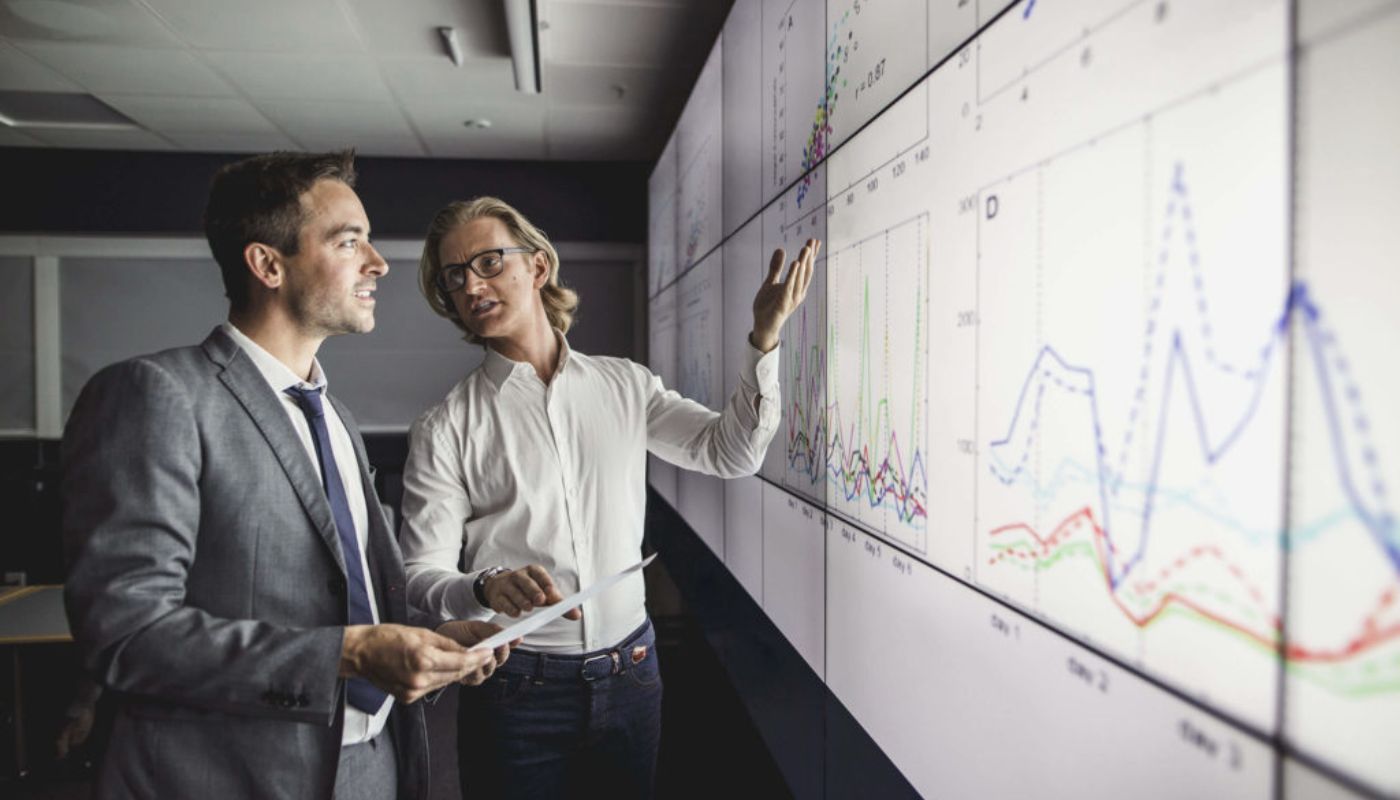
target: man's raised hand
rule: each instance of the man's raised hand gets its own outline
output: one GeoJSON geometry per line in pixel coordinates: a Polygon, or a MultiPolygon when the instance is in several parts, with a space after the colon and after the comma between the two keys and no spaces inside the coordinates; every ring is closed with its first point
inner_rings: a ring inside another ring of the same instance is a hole
{"type": "Polygon", "coordinates": [[[770,351],[777,346],[782,325],[804,300],[812,279],[816,255],[822,245],[819,239],[809,239],[789,268],[785,277],[782,270],[787,256],[781,247],[773,252],[767,276],[758,290],[753,303],[754,325],[750,338],[751,345],[762,352],[770,351]]]}

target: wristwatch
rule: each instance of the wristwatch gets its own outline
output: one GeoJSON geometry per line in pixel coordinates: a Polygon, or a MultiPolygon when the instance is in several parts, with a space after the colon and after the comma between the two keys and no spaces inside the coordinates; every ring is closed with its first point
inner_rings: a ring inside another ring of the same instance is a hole
{"type": "Polygon", "coordinates": [[[484,570],[478,574],[473,583],[473,593],[478,603],[484,608],[490,607],[485,595],[484,591],[486,583],[492,578],[498,575],[509,571],[506,567],[500,566],[494,566],[484,570]]]}

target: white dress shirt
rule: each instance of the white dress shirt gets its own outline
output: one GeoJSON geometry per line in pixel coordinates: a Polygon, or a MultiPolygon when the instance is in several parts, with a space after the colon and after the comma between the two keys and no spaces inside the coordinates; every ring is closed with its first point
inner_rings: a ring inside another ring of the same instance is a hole
{"type": "MultiPolygon", "coordinates": [[[[550,384],[543,383],[529,363],[514,362],[488,348],[484,361],[413,425],[404,477],[403,518],[400,539],[406,563],[409,603],[447,618],[488,619],[507,626],[511,619],[478,605],[471,588],[476,575],[486,567],[542,564],[566,596],[633,564],[640,558],[645,515],[647,451],[677,465],[725,478],[756,473],[780,420],[777,348],[765,355],[751,348],[738,388],[721,414],[664,387],[660,378],[632,360],[572,353],[561,333],[559,362],[550,384]],[[464,555],[466,574],[458,570],[459,555],[464,555]]],[[[524,639],[523,647],[547,653],[576,654],[614,646],[646,619],[644,581],[638,572],[584,604],[582,621],[555,620],[524,639]]]]}
{"type": "MultiPolygon", "coordinates": [[[[308,454],[317,474],[321,476],[321,467],[310,426],[300,405],[285,390],[290,387],[311,388],[325,388],[328,384],[318,361],[313,359],[310,381],[304,381],[289,368],[229,322],[224,322],[222,327],[250,358],[281,403],[308,454]]],[[[365,577],[373,619],[377,623],[380,619],[366,553],[368,511],[363,488],[360,482],[360,466],[349,434],[331,403],[327,399],[323,404],[332,450],[348,501],[357,539],[362,573],[365,577]]],[[[389,696],[376,714],[370,715],[346,704],[342,745],[356,744],[367,741],[383,730],[394,699],[389,696]]]]}

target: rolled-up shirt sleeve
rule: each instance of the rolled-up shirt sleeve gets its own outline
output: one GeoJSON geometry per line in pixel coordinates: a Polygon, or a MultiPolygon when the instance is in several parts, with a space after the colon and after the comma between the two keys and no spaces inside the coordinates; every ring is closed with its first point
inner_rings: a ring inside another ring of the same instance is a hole
{"type": "Polygon", "coordinates": [[[716,412],[665,387],[661,379],[652,373],[649,378],[647,408],[648,449],[660,458],[682,467],[726,478],[755,474],[761,466],[765,452],[776,432],[780,421],[779,347],[764,354],[749,345],[746,349],[747,360],[740,373],[739,385],[721,412],[716,412]]]}
{"type": "Polygon", "coordinates": [[[402,522],[399,539],[404,553],[409,602],[444,619],[488,619],[495,613],[477,603],[472,588],[476,573],[463,574],[458,568],[466,522],[472,512],[459,441],[441,408],[419,418],[411,428],[409,449],[403,477],[402,522]]]}

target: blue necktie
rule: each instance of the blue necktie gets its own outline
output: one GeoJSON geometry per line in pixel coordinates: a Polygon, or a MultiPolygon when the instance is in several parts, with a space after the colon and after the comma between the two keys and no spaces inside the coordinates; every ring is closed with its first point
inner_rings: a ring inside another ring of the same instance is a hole
{"type": "MultiPolygon", "coordinates": [[[[365,577],[361,565],[360,552],[349,504],[334,456],[327,427],[320,388],[308,389],[289,387],[285,391],[295,399],[305,415],[313,433],[313,441],[320,464],[323,483],[332,512],[346,567],[349,601],[349,625],[374,624],[365,577]]],[[[352,678],[347,681],[347,693],[350,706],[373,715],[380,709],[387,695],[368,681],[360,678],[352,678]]]]}

